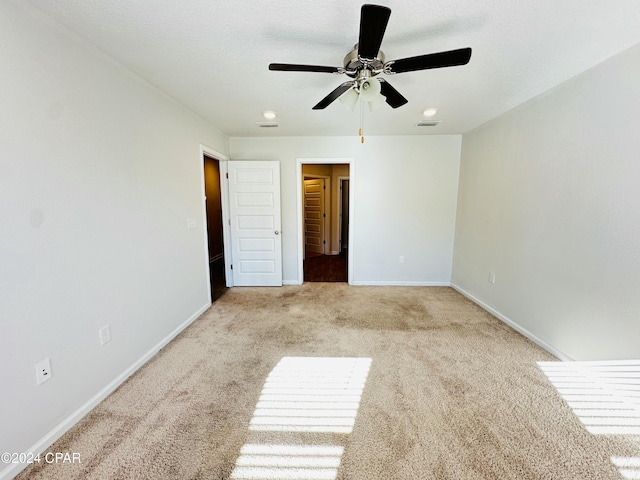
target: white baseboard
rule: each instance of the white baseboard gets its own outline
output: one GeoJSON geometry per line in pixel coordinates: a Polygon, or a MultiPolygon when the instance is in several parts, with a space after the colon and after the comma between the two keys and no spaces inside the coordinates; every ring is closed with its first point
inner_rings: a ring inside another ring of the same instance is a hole
{"type": "MultiPolygon", "coordinates": [[[[172,340],[206,311],[211,305],[211,303],[207,303],[153,347],[128,368],[115,378],[79,408],[48,433],[27,451],[34,455],[41,454],[101,402],[121,385],[128,378],[146,363],[172,340]]],[[[0,472],[0,480],[9,480],[13,478],[29,465],[25,463],[23,464],[10,464],[7,468],[0,472]]]]}
{"type": "MultiPolygon", "coordinates": [[[[350,285],[359,286],[446,286],[446,287],[450,286],[450,282],[416,282],[394,281],[354,281],[349,283],[350,285]]],[[[283,280],[283,285],[301,285],[304,283],[297,280],[283,280]]]]}
{"type": "Polygon", "coordinates": [[[411,281],[353,281],[351,285],[364,286],[446,286],[446,287],[450,286],[450,282],[433,282],[411,281]]]}
{"type": "Polygon", "coordinates": [[[450,286],[470,300],[499,319],[524,336],[562,361],[573,361],[573,359],[552,345],[536,336],[531,332],[517,324],[516,322],[507,317],[484,302],[452,282],[450,286]]]}

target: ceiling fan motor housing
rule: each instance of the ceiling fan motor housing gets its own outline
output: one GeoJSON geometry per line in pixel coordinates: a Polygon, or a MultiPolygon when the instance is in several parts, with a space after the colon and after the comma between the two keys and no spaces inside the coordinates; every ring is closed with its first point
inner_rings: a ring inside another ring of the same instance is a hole
{"type": "Polygon", "coordinates": [[[344,58],[343,64],[344,66],[345,74],[353,78],[359,77],[359,72],[365,68],[365,67],[371,71],[372,76],[375,76],[383,71],[385,60],[385,56],[383,52],[379,51],[375,59],[363,61],[358,54],[358,44],[356,44],[353,50],[348,53],[344,58]]]}

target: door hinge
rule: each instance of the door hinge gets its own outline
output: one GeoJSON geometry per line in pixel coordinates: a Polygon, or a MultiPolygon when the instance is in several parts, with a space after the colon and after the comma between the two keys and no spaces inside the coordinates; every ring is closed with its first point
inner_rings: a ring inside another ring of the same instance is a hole
{"type": "Polygon", "coordinates": [[[326,185],[323,185],[323,190],[326,190],[326,185]]]}
{"type": "Polygon", "coordinates": [[[228,221],[229,226],[231,226],[231,221],[229,218],[228,221]]]}
{"type": "Polygon", "coordinates": [[[326,244],[326,242],[327,241],[323,240],[323,244],[326,244]]]}
{"type": "Polygon", "coordinates": [[[323,217],[326,218],[326,213],[323,213],[323,217]]]}
{"type": "Polygon", "coordinates": [[[229,176],[228,171],[226,174],[226,177],[228,180],[229,176]]]}
{"type": "Polygon", "coordinates": [[[233,270],[233,266],[231,263],[230,268],[232,270],[233,270]]]}

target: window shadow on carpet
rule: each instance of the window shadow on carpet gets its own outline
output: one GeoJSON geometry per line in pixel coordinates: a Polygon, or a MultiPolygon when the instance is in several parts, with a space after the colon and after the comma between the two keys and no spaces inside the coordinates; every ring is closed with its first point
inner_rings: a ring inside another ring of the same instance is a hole
{"type": "Polygon", "coordinates": [[[337,476],[344,448],[336,439],[352,432],[371,363],[371,358],[284,357],[268,375],[249,426],[249,439],[242,448],[231,475],[233,480],[305,479],[334,480],[337,476]]]}

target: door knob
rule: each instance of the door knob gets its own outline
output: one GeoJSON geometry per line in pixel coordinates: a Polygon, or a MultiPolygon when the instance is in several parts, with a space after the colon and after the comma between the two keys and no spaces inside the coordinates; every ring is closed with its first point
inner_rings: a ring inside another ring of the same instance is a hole
{"type": "Polygon", "coordinates": [[[275,232],[276,235],[279,235],[280,232],[277,230],[275,232]]]}

